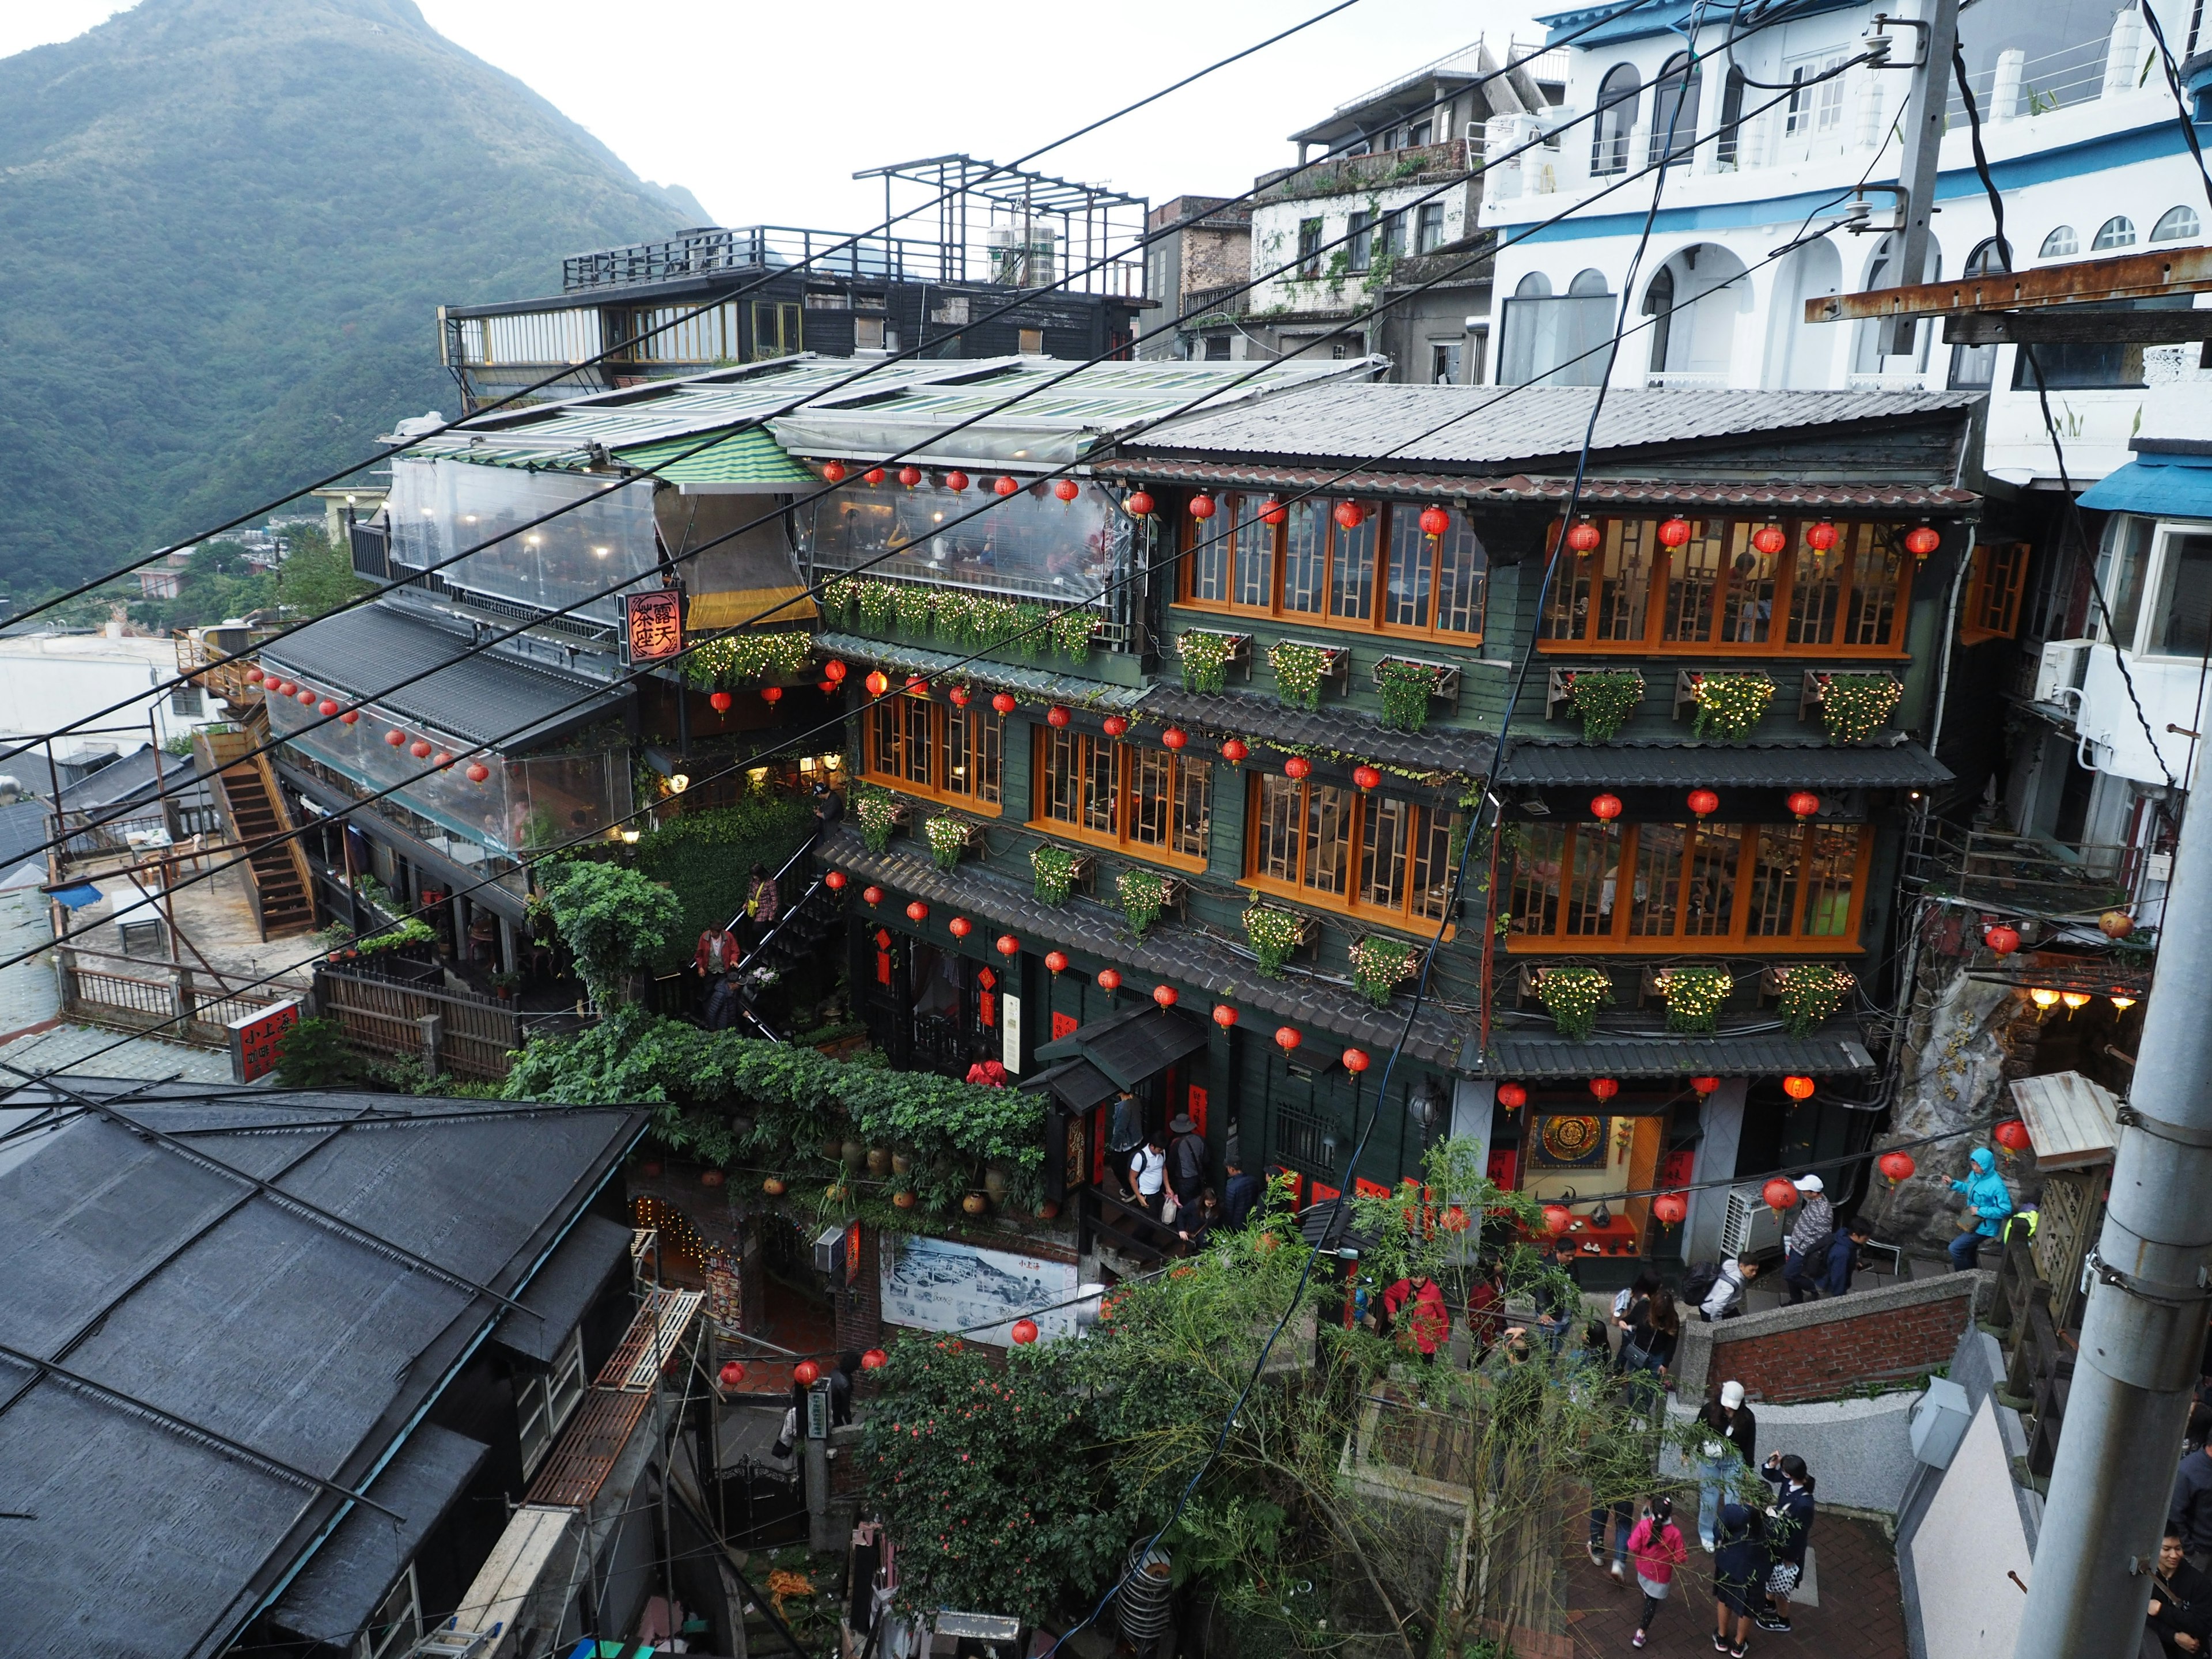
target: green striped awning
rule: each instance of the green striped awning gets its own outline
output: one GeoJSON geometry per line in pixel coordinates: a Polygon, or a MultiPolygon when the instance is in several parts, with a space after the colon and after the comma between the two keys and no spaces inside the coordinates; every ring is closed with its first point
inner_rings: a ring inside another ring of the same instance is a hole
{"type": "Polygon", "coordinates": [[[653,470],[658,477],[672,483],[709,485],[788,485],[801,487],[818,483],[815,475],[796,461],[761,427],[744,428],[701,450],[702,435],[672,438],[615,451],[617,460],[629,466],[653,470]]]}

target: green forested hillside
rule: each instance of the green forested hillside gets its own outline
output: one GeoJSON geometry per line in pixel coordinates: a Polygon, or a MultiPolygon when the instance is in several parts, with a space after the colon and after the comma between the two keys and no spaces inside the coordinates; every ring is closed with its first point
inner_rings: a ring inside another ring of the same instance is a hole
{"type": "Polygon", "coordinates": [[[456,412],[456,391],[437,366],[436,306],[556,290],[562,254],[665,233],[696,221],[695,204],[641,180],[604,146],[526,87],[434,33],[410,0],[144,0],[82,38],[0,59],[0,586],[20,601],[173,540],[368,447],[398,417],[434,408],[456,412]]]}

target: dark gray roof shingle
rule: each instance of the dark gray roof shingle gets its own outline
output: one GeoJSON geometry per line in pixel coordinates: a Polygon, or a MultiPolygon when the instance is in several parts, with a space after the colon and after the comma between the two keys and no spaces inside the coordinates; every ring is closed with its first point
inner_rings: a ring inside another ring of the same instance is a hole
{"type": "Polygon", "coordinates": [[[1477,777],[1487,775],[1496,745],[1486,733],[1436,726],[1418,734],[1399,731],[1370,717],[1330,708],[1310,712],[1286,706],[1270,698],[1237,693],[1194,694],[1170,684],[1156,684],[1144,697],[1141,707],[1145,715],[1188,723],[1218,738],[1235,736],[1288,750],[1325,750],[1393,766],[1477,777]]]}
{"type": "Polygon", "coordinates": [[[1853,1023],[1835,1022],[1802,1039],[1774,1034],[1689,1036],[1675,1035],[1635,1036],[1599,1034],[1583,1042],[1538,1034],[1492,1033],[1492,1056],[1484,1071],[1498,1078],[1526,1080],[1612,1077],[1617,1079],[1808,1075],[1815,1077],[1869,1076],[1878,1069],[1853,1023]]]}
{"type": "Polygon", "coordinates": [[[1880,747],[1841,747],[1817,744],[1741,744],[1691,742],[1648,743],[1626,742],[1601,744],[1534,743],[1514,745],[1503,772],[1503,782],[1535,787],[1629,787],[1669,786],[1751,788],[1930,788],[1951,781],[1952,775],[1917,744],[1902,743],[1880,747]]]}

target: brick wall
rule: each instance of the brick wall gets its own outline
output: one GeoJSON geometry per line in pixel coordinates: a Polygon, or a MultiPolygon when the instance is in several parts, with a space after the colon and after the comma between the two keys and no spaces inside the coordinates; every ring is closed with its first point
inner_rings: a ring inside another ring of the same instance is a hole
{"type": "Polygon", "coordinates": [[[1834,1398],[1856,1383],[1910,1376],[1947,1363],[1977,1308],[1985,1302],[1994,1274],[1978,1272],[1908,1282],[1709,1325],[1686,1324],[1677,1369],[1680,1398],[1690,1402],[1711,1395],[1723,1381],[1740,1381],[1753,1400],[1791,1403],[1834,1398]]]}

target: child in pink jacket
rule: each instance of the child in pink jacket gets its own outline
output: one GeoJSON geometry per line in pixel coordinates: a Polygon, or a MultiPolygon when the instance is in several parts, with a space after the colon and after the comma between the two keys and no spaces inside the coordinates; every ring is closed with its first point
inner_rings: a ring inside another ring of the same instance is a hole
{"type": "Polygon", "coordinates": [[[1632,1645],[1640,1649],[1646,1645],[1650,1627],[1668,1595],[1674,1571],[1687,1559],[1683,1534],[1672,1522],[1672,1504],[1668,1497],[1656,1497],[1641,1515],[1630,1535],[1627,1547],[1644,1601],[1632,1645]]]}

